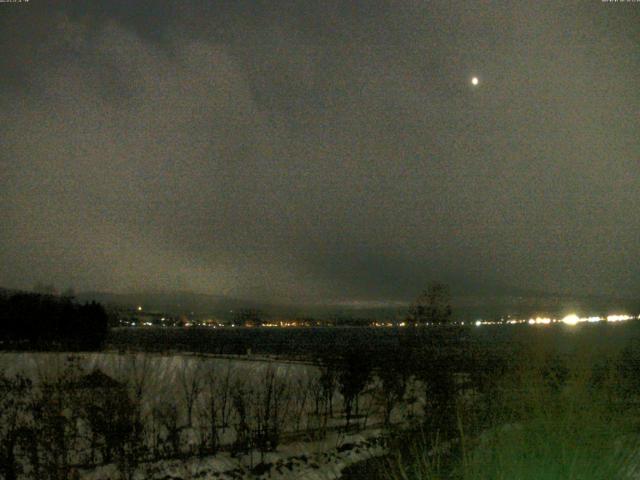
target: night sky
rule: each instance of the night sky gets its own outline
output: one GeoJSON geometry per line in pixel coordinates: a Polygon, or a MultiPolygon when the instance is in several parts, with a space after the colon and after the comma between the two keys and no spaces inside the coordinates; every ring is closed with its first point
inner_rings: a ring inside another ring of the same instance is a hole
{"type": "Polygon", "coordinates": [[[483,294],[524,290],[577,294],[640,295],[640,3],[574,2],[322,1],[33,1],[0,5],[0,287],[31,288],[38,281],[88,291],[186,290],[285,302],[318,302],[410,299],[432,279],[450,283],[455,292],[483,294]]]}

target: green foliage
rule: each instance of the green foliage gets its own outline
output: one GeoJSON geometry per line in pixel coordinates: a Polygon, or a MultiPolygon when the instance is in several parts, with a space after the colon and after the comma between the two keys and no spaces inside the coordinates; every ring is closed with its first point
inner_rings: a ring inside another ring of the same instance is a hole
{"type": "Polygon", "coordinates": [[[630,346],[619,355],[613,352],[595,357],[584,352],[560,355],[556,351],[536,345],[533,349],[520,351],[516,357],[510,358],[509,369],[500,369],[496,378],[474,382],[479,397],[473,402],[470,410],[462,407],[458,396],[456,402],[457,435],[441,443],[418,433],[404,451],[396,449],[389,478],[395,480],[457,479],[462,480],[530,480],[549,479],[602,480],[627,478],[627,473],[637,466],[632,462],[639,442],[636,432],[638,413],[636,405],[626,399],[636,386],[638,373],[622,365],[633,364],[638,353],[630,346]],[[480,408],[482,416],[491,420],[481,429],[473,428],[478,416],[480,408]]]}
{"type": "Polygon", "coordinates": [[[568,365],[566,361],[554,355],[542,360],[541,364],[519,369],[503,384],[503,415],[495,417],[512,422],[496,424],[471,442],[472,447],[463,459],[459,471],[461,478],[482,478],[493,479],[520,478],[524,480],[545,478],[602,480],[620,478],[631,451],[624,443],[629,431],[624,417],[613,410],[606,390],[592,388],[592,371],[579,364],[568,365]]]}

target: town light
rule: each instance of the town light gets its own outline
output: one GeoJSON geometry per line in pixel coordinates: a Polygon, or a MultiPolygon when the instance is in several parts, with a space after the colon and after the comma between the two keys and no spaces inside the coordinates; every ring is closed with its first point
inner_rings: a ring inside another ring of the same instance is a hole
{"type": "Polygon", "coordinates": [[[580,318],[575,314],[572,314],[565,316],[561,321],[565,324],[573,326],[580,322],[580,318]]]}

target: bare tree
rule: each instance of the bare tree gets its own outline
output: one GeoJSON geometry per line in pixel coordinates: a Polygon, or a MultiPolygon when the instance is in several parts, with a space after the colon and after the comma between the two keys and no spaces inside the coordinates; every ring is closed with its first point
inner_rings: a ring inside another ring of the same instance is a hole
{"type": "Polygon", "coordinates": [[[258,387],[254,392],[251,400],[253,427],[253,443],[260,451],[262,460],[265,452],[276,450],[285,420],[285,414],[288,404],[288,385],[285,379],[277,375],[277,370],[270,364],[266,369],[258,387]]]}
{"type": "Polygon", "coordinates": [[[329,416],[333,416],[333,400],[337,384],[337,378],[339,370],[339,363],[334,359],[326,357],[321,361],[319,366],[321,374],[319,379],[322,390],[326,412],[329,416]]]}
{"type": "Polygon", "coordinates": [[[220,420],[222,431],[223,433],[228,426],[232,408],[232,404],[230,392],[231,392],[232,379],[235,372],[232,368],[232,363],[227,361],[225,372],[217,384],[220,401],[220,420]]]}
{"type": "Polygon", "coordinates": [[[135,402],[137,401],[128,397],[125,392],[123,396],[114,397],[117,403],[112,404],[111,412],[111,428],[107,430],[107,442],[116,454],[116,463],[123,479],[128,480],[133,479],[143,452],[142,437],[143,439],[143,425],[140,420],[139,407],[135,402]]]}
{"type": "Polygon", "coordinates": [[[159,414],[159,403],[157,402],[150,407],[150,412],[146,419],[144,432],[145,430],[146,439],[145,443],[150,449],[151,456],[152,460],[157,460],[160,456],[161,438],[163,431],[163,427],[159,414]]]}
{"type": "Polygon", "coordinates": [[[180,455],[180,429],[178,425],[178,412],[175,404],[167,401],[163,401],[155,405],[153,409],[152,416],[159,426],[162,433],[159,436],[159,449],[162,454],[174,457],[180,455]]]}
{"type": "Polygon", "coordinates": [[[323,438],[326,432],[326,428],[328,420],[328,414],[329,410],[326,406],[326,397],[324,387],[321,381],[320,373],[318,371],[317,375],[311,376],[309,379],[309,391],[314,407],[313,413],[309,416],[313,421],[307,420],[307,429],[311,428],[311,434],[316,438],[323,438]]]}
{"type": "Polygon", "coordinates": [[[193,409],[198,397],[202,391],[203,375],[202,360],[188,361],[184,360],[178,373],[178,381],[180,385],[185,403],[187,416],[186,421],[188,429],[192,427],[193,409]]]}
{"type": "Polygon", "coordinates": [[[76,419],[81,416],[75,385],[82,373],[77,357],[67,357],[66,367],[60,376],[54,381],[49,378],[41,384],[32,404],[33,419],[36,429],[34,433],[37,440],[39,453],[41,453],[42,472],[47,474],[49,478],[56,479],[59,475],[66,476],[70,469],[72,454],[78,451],[79,434],[76,419]]]}
{"type": "Polygon", "coordinates": [[[124,377],[131,390],[133,400],[136,404],[141,405],[143,401],[143,397],[151,378],[152,369],[150,356],[146,354],[134,354],[126,358],[124,368],[124,377]]]}
{"type": "Polygon", "coordinates": [[[16,448],[27,439],[25,435],[29,430],[28,426],[30,414],[30,402],[32,391],[32,385],[30,380],[19,375],[10,379],[0,376],[0,477],[6,480],[16,480],[21,471],[21,465],[16,458],[16,448]]]}
{"type": "Polygon", "coordinates": [[[378,357],[380,361],[377,370],[377,375],[380,382],[380,391],[382,399],[384,416],[384,422],[385,426],[389,426],[392,412],[397,403],[402,399],[405,393],[409,377],[410,371],[408,363],[410,359],[407,354],[397,349],[396,349],[378,357]]]}
{"type": "Polygon", "coordinates": [[[139,408],[129,394],[126,384],[117,382],[98,371],[94,371],[91,375],[85,377],[77,384],[78,396],[81,401],[81,410],[90,430],[91,452],[91,458],[94,462],[95,449],[100,449],[102,462],[109,463],[115,461],[121,471],[123,478],[131,478],[135,471],[139,460],[143,453],[143,426],[140,422],[139,408]]]}
{"type": "Polygon", "coordinates": [[[232,447],[232,454],[238,454],[248,452],[251,446],[251,440],[249,420],[248,402],[252,392],[247,387],[245,383],[242,379],[236,379],[231,388],[231,397],[236,416],[236,438],[232,447]]]}
{"type": "Polygon", "coordinates": [[[228,410],[230,391],[230,369],[228,365],[225,374],[219,376],[217,368],[210,366],[204,375],[203,400],[200,405],[199,412],[199,422],[204,428],[205,432],[202,439],[201,448],[210,453],[216,453],[219,446],[219,437],[218,430],[228,419],[228,414],[225,418],[225,410],[228,410]]]}
{"type": "Polygon", "coordinates": [[[295,431],[299,432],[301,428],[302,419],[306,410],[309,399],[312,395],[312,385],[315,378],[309,375],[309,372],[305,372],[305,374],[301,376],[297,376],[292,386],[295,393],[292,397],[292,414],[295,431]]]}

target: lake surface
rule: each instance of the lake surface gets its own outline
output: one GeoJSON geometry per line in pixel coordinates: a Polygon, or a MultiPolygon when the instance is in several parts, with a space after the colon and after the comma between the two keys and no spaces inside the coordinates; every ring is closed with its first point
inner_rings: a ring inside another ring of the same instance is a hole
{"type": "MultiPolygon", "coordinates": [[[[107,343],[107,348],[123,350],[136,349],[159,352],[168,351],[186,351],[219,354],[245,354],[249,351],[253,354],[305,357],[357,348],[380,350],[399,347],[405,341],[416,335],[416,328],[338,327],[326,328],[166,328],[145,327],[115,329],[110,333],[107,343]]],[[[615,323],[583,324],[572,326],[562,324],[546,325],[492,325],[466,327],[462,329],[445,329],[444,338],[458,335],[479,348],[501,346],[547,346],[563,353],[569,353],[580,350],[617,349],[633,342],[640,342],[640,321],[632,320],[627,322],[615,323]]],[[[443,336],[443,327],[425,327],[421,332],[428,341],[430,337],[443,336]]]]}

